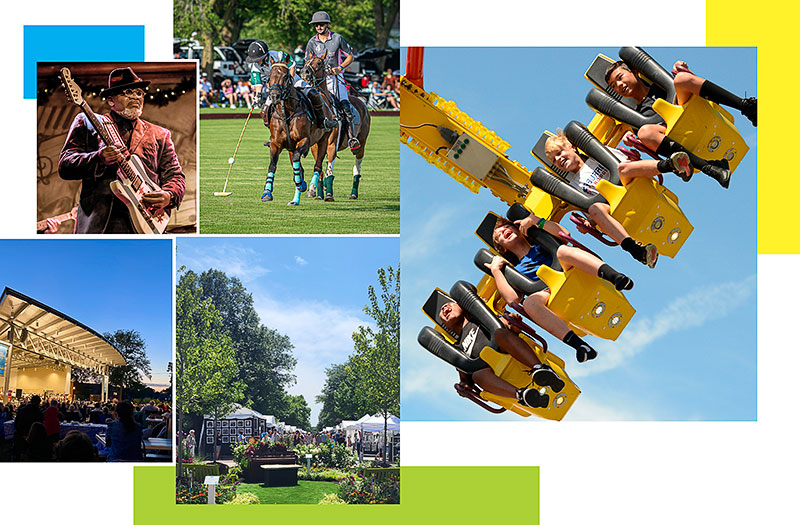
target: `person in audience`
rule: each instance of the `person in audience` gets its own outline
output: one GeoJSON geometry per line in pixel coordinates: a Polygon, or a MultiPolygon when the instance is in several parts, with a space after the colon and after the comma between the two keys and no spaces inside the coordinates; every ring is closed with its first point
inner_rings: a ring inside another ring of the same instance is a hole
{"type": "Polygon", "coordinates": [[[88,462],[96,460],[96,451],[88,435],[82,432],[75,430],[71,430],[65,436],[56,446],[56,459],[60,462],[88,462]]]}
{"type": "Polygon", "coordinates": [[[107,461],[134,461],[142,459],[142,427],[133,420],[133,408],[130,402],[126,401],[122,401],[117,405],[115,414],[116,418],[108,424],[106,444],[109,449],[107,457],[107,461]]]}
{"type": "Polygon", "coordinates": [[[41,462],[52,461],[53,457],[53,444],[48,438],[47,432],[43,423],[37,421],[32,424],[26,439],[26,452],[24,456],[28,461],[41,462]]]}

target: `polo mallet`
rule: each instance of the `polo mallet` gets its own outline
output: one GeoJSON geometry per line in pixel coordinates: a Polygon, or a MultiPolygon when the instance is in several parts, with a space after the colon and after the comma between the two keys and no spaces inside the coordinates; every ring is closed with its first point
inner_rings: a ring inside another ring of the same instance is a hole
{"type": "Polygon", "coordinates": [[[228,159],[229,168],[224,185],[222,192],[214,192],[213,196],[229,196],[233,193],[226,191],[229,178],[235,159],[239,147],[248,123],[254,109],[255,109],[255,104],[250,110],[247,117],[243,128],[239,138],[237,142],[233,156],[228,159]]]}

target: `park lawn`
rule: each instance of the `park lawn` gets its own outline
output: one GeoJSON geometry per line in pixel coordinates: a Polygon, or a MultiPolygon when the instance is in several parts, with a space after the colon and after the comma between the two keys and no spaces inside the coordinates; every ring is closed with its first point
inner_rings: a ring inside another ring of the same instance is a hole
{"type": "Polygon", "coordinates": [[[318,504],[321,499],[328,493],[337,493],[337,484],[333,482],[317,481],[305,481],[299,480],[297,486],[287,487],[265,487],[260,484],[254,484],[242,483],[237,486],[237,493],[249,492],[257,495],[261,504],[318,504]]]}
{"type": "MultiPolygon", "coordinates": [[[[372,117],[371,130],[366,143],[358,200],[348,199],[352,187],[354,156],[346,149],[340,152],[334,167],[334,202],[310,199],[303,194],[299,208],[286,206],[295,194],[289,152],[282,152],[274,179],[273,202],[261,202],[269,159],[269,149],[263,146],[269,134],[261,119],[255,115],[250,120],[238,151],[227,187],[232,195],[225,197],[214,197],[213,192],[222,192],[228,170],[228,158],[232,156],[244,124],[245,119],[204,119],[200,121],[200,232],[230,234],[254,233],[265,234],[399,234],[400,200],[399,139],[399,118],[392,116],[372,117]]],[[[313,158],[310,154],[302,160],[306,181],[310,183],[313,173],[313,158]]]]}

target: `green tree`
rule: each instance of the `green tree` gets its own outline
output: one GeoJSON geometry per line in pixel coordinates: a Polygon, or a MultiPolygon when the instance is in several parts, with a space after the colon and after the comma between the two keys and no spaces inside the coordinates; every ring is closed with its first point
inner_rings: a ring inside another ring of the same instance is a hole
{"type": "MultiPolygon", "coordinates": [[[[182,419],[185,413],[206,414],[213,415],[215,419],[231,411],[234,403],[242,397],[244,386],[238,378],[238,368],[231,339],[224,326],[221,314],[209,298],[203,298],[203,292],[198,275],[182,267],[176,300],[176,414],[178,418],[178,429],[183,430],[182,419]]],[[[182,457],[182,439],[179,439],[178,457],[182,457]]],[[[182,475],[179,461],[178,476],[182,475]]]]}
{"type": "Polygon", "coordinates": [[[400,0],[174,0],[174,37],[189,38],[196,32],[195,38],[205,47],[200,69],[211,75],[213,62],[211,51],[213,45],[229,45],[242,38],[253,38],[266,41],[272,49],[282,49],[290,53],[299,43],[303,46],[314,33],[308,22],[315,11],[326,10],[332,18],[332,30],[342,34],[355,51],[368,47],[387,47],[391,30],[399,14],[400,0]]]}
{"type": "Polygon", "coordinates": [[[326,369],[326,380],[321,392],[316,398],[316,402],[322,404],[317,425],[318,429],[337,425],[343,420],[354,420],[360,418],[366,410],[358,393],[359,381],[355,374],[348,372],[348,368],[352,369],[353,365],[352,359],[349,358],[345,363],[333,365],[326,369]]]}
{"type": "Polygon", "coordinates": [[[303,395],[287,395],[287,410],[278,418],[288,424],[301,428],[305,430],[309,430],[311,426],[310,421],[311,410],[306,401],[303,395]]]}
{"type": "Polygon", "coordinates": [[[289,337],[261,325],[259,317],[255,309],[252,295],[247,291],[238,278],[231,278],[219,270],[209,269],[199,276],[202,298],[210,299],[221,315],[224,329],[229,333],[235,354],[238,367],[238,378],[245,386],[241,403],[263,413],[278,415],[285,413],[288,407],[285,389],[296,381],[292,372],[297,362],[292,353],[293,348],[289,337]]]}
{"type": "Polygon", "coordinates": [[[118,330],[112,333],[104,333],[103,337],[116,348],[117,348],[125,359],[127,364],[119,366],[111,366],[109,374],[109,383],[120,387],[120,398],[125,399],[125,390],[140,389],[145,387],[142,381],[143,377],[152,378],[150,361],[146,353],[146,342],[136,330],[118,330]]]}
{"type": "Polygon", "coordinates": [[[351,356],[352,366],[348,367],[348,372],[358,380],[358,395],[362,397],[365,407],[369,412],[380,412],[384,416],[385,430],[389,414],[399,415],[400,371],[400,317],[399,312],[400,290],[400,271],[390,267],[378,269],[378,278],[381,290],[379,296],[371,284],[368,288],[369,304],[364,307],[364,312],[374,320],[376,328],[361,326],[353,335],[355,353],[351,356]]]}

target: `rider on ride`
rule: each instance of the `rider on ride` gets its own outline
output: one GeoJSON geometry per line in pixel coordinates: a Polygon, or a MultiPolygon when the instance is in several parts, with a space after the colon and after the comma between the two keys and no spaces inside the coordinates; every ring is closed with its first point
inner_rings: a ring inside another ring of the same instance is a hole
{"type": "Polygon", "coordinates": [[[335,127],[337,122],[329,120],[324,117],[322,99],[318,91],[311,86],[296,74],[294,63],[289,55],[282,51],[270,51],[266,43],[262,41],[256,40],[249,45],[247,52],[246,62],[250,64],[251,80],[256,92],[256,100],[260,100],[266,110],[270,103],[267,94],[267,90],[263,89],[263,83],[268,81],[271,64],[278,62],[287,63],[294,83],[294,87],[303,92],[311,102],[315,120],[321,128],[328,130],[335,127]]]}
{"type": "Polygon", "coordinates": [[[319,11],[314,13],[309,24],[315,27],[316,34],[308,42],[306,49],[306,61],[313,56],[325,56],[325,66],[333,73],[326,78],[328,91],[339,101],[339,106],[346,116],[349,123],[350,137],[348,145],[352,151],[361,146],[357,136],[358,114],[349,101],[346,84],[341,72],[352,63],[353,57],[351,48],[340,34],[329,31],[328,27],[331,22],[329,15],[324,11],[319,11]],[[339,63],[340,54],[345,56],[339,63]]]}

